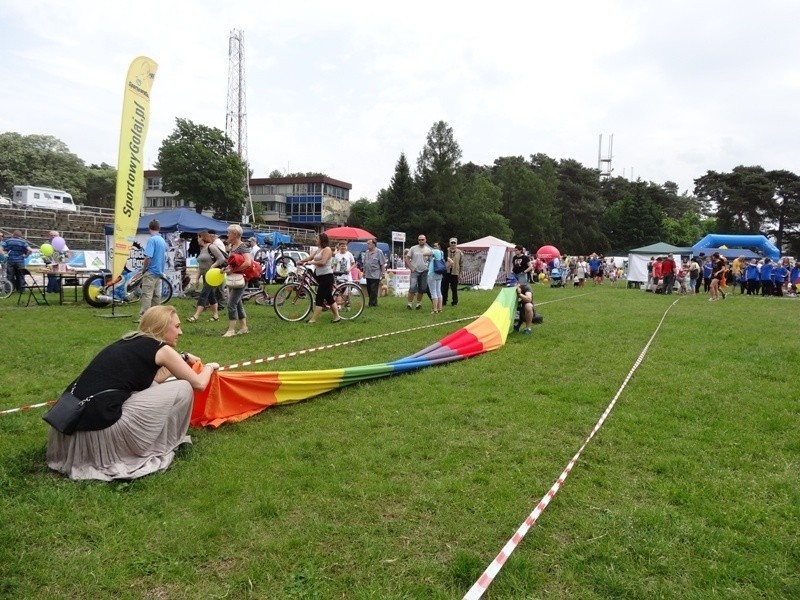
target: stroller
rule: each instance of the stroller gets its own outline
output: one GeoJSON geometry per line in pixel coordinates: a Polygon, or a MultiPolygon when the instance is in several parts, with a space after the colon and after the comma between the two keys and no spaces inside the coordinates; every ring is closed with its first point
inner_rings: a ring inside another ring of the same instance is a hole
{"type": "Polygon", "coordinates": [[[564,287],[565,285],[562,269],[558,268],[553,268],[550,272],[550,287],[564,287]]]}

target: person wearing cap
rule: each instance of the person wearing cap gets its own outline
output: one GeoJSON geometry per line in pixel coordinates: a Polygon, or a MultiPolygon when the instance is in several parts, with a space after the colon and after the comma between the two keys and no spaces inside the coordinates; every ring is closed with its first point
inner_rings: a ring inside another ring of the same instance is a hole
{"type": "Polygon", "coordinates": [[[248,244],[250,249],[250,253],[253,260],[255,260],[256,256],[260,249],[257,243],[257,239],[254,237],[248,237],[248,244]]]}
{"type": "Polygon", "coordinates": [[[452,290],[452,297],[451,306],[456,306],[458,303],[458,289],[459,279],[462,272],[464,253],[457,247],[458,241],[456,237],[450,238],[446,256],[449,260],[448,265],[448,272],[444,275],[442,283],[442,299],[443,305],[446,305],[448,300],[448,292],[452,290]]]}

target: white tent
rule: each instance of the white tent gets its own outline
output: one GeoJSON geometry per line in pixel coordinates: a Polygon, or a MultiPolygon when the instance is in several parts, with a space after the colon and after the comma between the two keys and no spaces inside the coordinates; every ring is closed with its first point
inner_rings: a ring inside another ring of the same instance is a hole
{"type": "Polygon", "coordinates": [[[490,287],[495,283],[505,284],[508,273],[511,271],[511,261],[515,245],[493,236],[486,236],[479,239],[459,244],[458,248],[464,252],[464,266],[460,282],[474,285],[479,284],[483,287],[490,287]]]}
{"type": "Polygon", "coordinates": [[[465,250],[488,250],[489,247],[494,246],[503,246],[509,249],[513,252],[515,245],[494,236],[486,236],[479,239],[464,243],[458,244],[458,248],[465,250]]]}
{"type": "Polygon", "coordinates": [[[692,253],[690,248],[673,246],[666,243],[660,242],[651,245],[630,250],[628,258],[628,267],[627,280],[629,283],[633,282],[646,283],[648,279],[647,265],[651,257],[663,256],[672,253],[677,265],[680,266],[682,256],[688,256],[692,253]]]}

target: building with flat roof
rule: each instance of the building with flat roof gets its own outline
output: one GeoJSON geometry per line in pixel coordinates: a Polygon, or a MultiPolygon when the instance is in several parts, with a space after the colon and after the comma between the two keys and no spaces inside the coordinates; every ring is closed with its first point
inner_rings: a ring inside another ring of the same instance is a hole
{"type": "Polygon", "coordinates": [[[350,202],[349,195],[352,185],[323,175],[316,176],[263,178],[250,178],[251,197],[254,205],[259,204],[263,207],[262,217],[267,224],[274,223],[303,227],[319,228],[323,225],[327,226],[344,224],[350,212],[350,202]]]}
{"type": "MultiPolygon", "coordinates": [[[[327,227],[345,224],[350,212],[350,200],[349,195],[353,185],[322,175],[309,176],[262,178],[250,178],[250,192],[254,206],[262,206],[259,221],[267,225],[308,228],[320,230],[323,226],[327,227]]],[[[165,192],[161,188],[161,178],[158,170],[145,170],[144,177],[142,213],[153,213],[183,207],[193,207],[193,203],[179,198],[177,194],[165,192]]]]}

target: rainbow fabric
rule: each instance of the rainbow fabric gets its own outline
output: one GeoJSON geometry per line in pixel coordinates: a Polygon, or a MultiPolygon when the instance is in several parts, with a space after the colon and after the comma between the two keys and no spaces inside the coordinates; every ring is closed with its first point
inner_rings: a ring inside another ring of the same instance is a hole
{"type": "Polygon", "coordinates": [[[224,423],[241,421],[260,412],[273,405],[297,402],[362,381],[408,372],[426,367],[464,359],[503,347],[510,329],[516,306],[515,288],[504,288],[484,314],[469,324],[415,354],[392,362],[345,368],[311,371],[263,372],[219,372],[214,375],[207,389],[196,393],[191,419],[191,425],[217,427],[224,423]]]}

